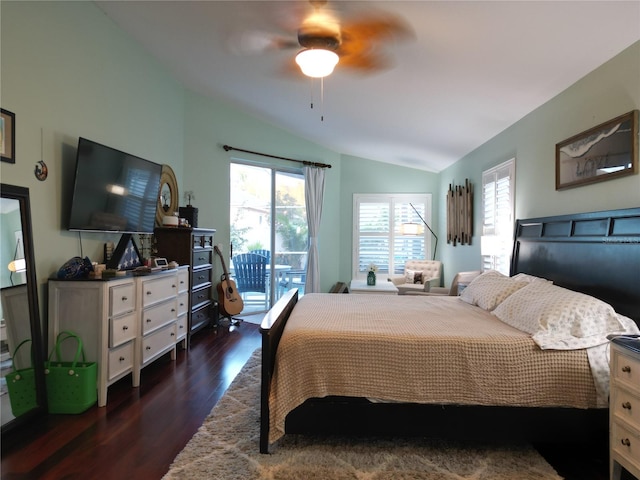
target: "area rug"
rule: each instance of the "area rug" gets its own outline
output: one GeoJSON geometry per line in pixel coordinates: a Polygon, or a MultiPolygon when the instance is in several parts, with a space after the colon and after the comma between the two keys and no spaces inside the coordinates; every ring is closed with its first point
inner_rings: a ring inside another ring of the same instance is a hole
{"type": "Polygon", "coordinates": [[[164,479],[285,480],[480,480],[562,480],[555,471],[531,446],[489,445],[443,442],[417,438],[346,438],[287,435],[270,447],[270,455],[259,454],[260,350],[257,349],[194,436],[174,461],[164,479]]]}

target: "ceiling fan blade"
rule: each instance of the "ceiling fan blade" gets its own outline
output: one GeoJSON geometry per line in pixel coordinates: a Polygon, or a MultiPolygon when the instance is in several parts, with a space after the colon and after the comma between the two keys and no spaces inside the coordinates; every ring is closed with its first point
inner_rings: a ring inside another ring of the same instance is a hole
{"type": "Polygon", "coordinates": [[[394,15],[381,12],[375,12],[351,22],[345,22],[342,28],[342,43],[336,51],[340,57],[339,65],[367,73],[389,69],[393,66],[392,57],[384,51],[389,44],[398,41],[406,41],[414,36],[413,30],[407,22],[394,15]]]}
{"type": "Polygon", "coordinates": [[[342,33],[343,39],[356,38],[366,39],[371,42],[402,41],[413,38],[415,34],[408,22],[397,16],[392,14],[382,12],[378,12],[374,14],[369,14],[365,17],[361,17],[353,21],[343,23],[342,28],[342,33]]]}
{"type": "Polygon", "coordinates": [[[300,48],[297,39],[273,34],[274,33],[258,30],[251,31],[236,32],[227,39],[227,43],[229,50],[236,54],[244,55],[257,54],[277,50],[282,50],[292,48],[300,48]]]}

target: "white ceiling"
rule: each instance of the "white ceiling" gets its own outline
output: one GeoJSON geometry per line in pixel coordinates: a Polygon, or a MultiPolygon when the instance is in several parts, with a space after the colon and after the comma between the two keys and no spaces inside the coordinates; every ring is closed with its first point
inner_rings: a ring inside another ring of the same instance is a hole
{"type": "Polygon", "coordinates": [[[438,172],[453,163],[547,101],[640,38],[640,1],[410,1],[328,2],[347,21],[372,10],[392,12],[405,20],[413,32],[412,39],[387,44],[383,50],[393,58],[393,67],[375,74],[359,75],[339,66],[324,82],[324,101],[320,109],[320,84],[291,70],[286,74],[284,66],[293,59],[297,49],[258,51],[252,48],[240,48],[239,38],[266,32],[295,41],[297,25],[309,5],[307,1],[128,1],[95,2],[111,19],[165,65],[175,78],[187,87],[203,95],[225,99],[249,113],[339,153],[438,172]],[[315,109],[309,109],[313,94],[315,109]]]}

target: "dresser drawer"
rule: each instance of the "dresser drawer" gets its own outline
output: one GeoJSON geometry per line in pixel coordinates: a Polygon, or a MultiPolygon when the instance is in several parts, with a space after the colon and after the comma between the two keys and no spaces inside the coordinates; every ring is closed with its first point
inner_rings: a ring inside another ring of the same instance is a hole
{"type": "Polygon", "coordinates": [[[145,279],[142,283],[142,287],[141,291],[143,308],[145,307],[162,301],[175,296],[177,293],[177,277],[174,273],[166,276],[163,275],[156,278],[145,279]]]}
{"type": "Polygon", "coordinates": [[[207,324],[211,321],[211,304],[207,304],[193,311],[191,315],[191,330],[197,329],[207,324]]]}
{"type": "Polygon", "coordinates": [[[161,304],[145,309],[142,315],[142,326],[141,328],[143,336],[175,320],[177,316],[176,300],[175,298],[161,304]]]}
{"type": "Polygon", "coordinates": [[[183,339],[187,335],[188,327],[188,322],[187,315],[183,315],[178,318],[176,324],[176,341],[179,341],[183,339]]]}
{"type": "Polygon", "coordinates": [[[143,364],[152,359],[159,354],[168,351],[169,347],[175,348],[176,338],[176,326],[174,322],[143,338],[142,343],[142,362],[143,364]]]}
{"type": "Polygon", "coordinates": [[[114,348],[109,350],[108,359],[108,379],[109,381],[124,373],[129,371],[133,368],[134,362],[134,341],[129,342],[116,348],[114,348]]]}
{"type": "Polygon", "coordinates": [[[640,360],[616,351],[614,352],[611,373],[613,378],[621,380],[640,387],[640,360]]]}
{"type": "Polygon", "coordinates": [[[184,292],[184,293],[178,296],[177,299],[177,315],[179,316],[187,313],[188,311],[188,301],[189,299],[188,292],[184,292]]]}
{"type": "Polygon", "coordinates": [[[130,314],[115,318],[110,319],[109,343],[109,347],[115,347],[135,338],[136,336],[136,316],[135,312],[130,313],[130,314]]]}
{"type": "Polygon", "coordinates": [[[196,269],[203,266],[212,265],[212,258],[213,252],[212,250],[198,249],[194,249],[192,256],[192,268],[196,269]]]}
{"type": "Polygon", "coordinates": [[[185,268],[178,270],[178,293],[180,293],[188,291],[189,287],[189,269],[185,268]]]}
{"type": "Polygon", "coordinates": [[[210,302],[212,300],[211,295],[211,288],[203,288],[192,292],[191,297],[191,306],[192,310],[197,309],[201,305],[206,302],[210,302]]]}
{"type": "Polygon", "coordinates": [[[638,394],[633,394],[618,386],[612,391],[612,401],[610,407],[616,420],[623,420],[640,431],[640,399],[638,394]]]}
{"type": "Polygon", "coordinates": [[[214,237],[213,233],[200,233],[194,232],[192,239],[192,249],[203,248],[213,248],[213,237],[214,237]]]}
{"type": "Polygon", "coordinates": [[[109,315],[113,316],[117,316],[127,312],[133,311],[135,307],[135,284],[133,282],[125,284],[117,285],[109,288],[109,315]]]}
{"type": "Polygon", "coordinates": [[[640,437],[628,429],[614,421],[612,426],[611,445],[612,450],[633,463],[636,468],[640,468],[640,437]]]}
{"type": "Polygon", "coordinates": [[[196,289],[200,286],[204,285],[211,284],[212,280],[212,271],[209,267],[209,269],[205,269],[192,272],[192,290],[196,289]]]}

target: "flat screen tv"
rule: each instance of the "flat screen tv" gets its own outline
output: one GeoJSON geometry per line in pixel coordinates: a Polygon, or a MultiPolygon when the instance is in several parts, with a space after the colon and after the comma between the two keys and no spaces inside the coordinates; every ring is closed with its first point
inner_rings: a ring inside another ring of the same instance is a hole
{"type": "Polygon", "coordinates": [[[153,233],[160,186],[162,165],[131,155],[84,138],[79,138],[77,153],[74,187],[68,226],[68,230],[75,231],[109,232],[124,233],[153,233]]]}

